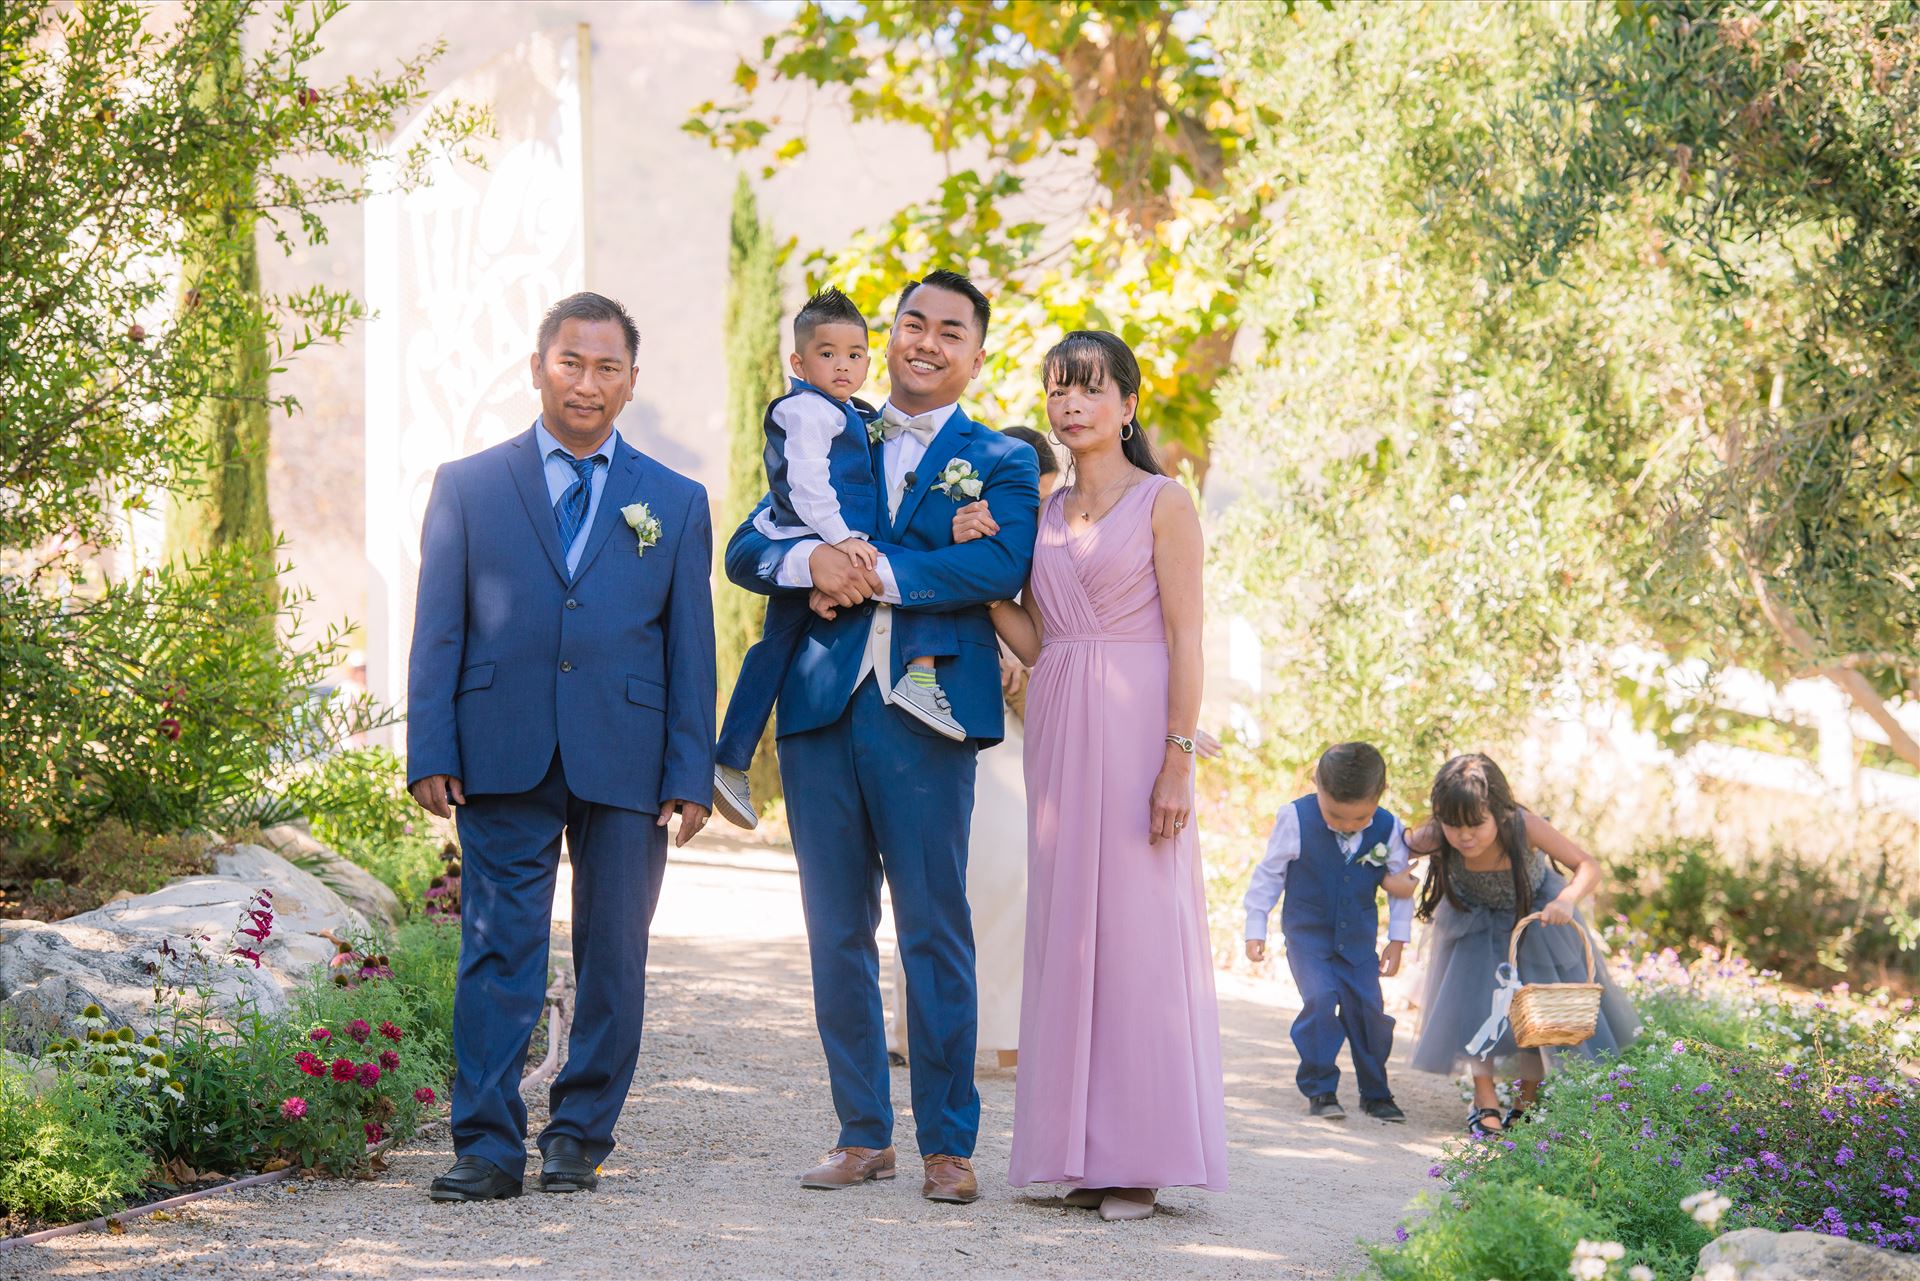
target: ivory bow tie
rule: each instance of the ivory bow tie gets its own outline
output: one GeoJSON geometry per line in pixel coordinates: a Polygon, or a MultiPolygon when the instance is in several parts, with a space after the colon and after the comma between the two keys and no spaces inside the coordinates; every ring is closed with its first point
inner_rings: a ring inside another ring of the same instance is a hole
{"type": "Polygon", "coordinates": [[[929,446],[937,433],[939,425],[934,413],[925,414],[911,417],[887,403],[882,408],[882,431],[885,439],[892,440],[904,432],[913,435],[923,447],[929,446]]]}

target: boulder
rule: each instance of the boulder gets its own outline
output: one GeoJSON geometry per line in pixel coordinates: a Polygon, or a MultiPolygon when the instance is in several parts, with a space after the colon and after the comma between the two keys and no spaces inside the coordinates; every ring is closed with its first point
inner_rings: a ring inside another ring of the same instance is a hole
{"type": "Polygon", "coordinates": [[[1752,1227],[1729,1233],[1710,1243],[1699,1255],[1695,1281],[1920,1281],[1920,1257],[1881,1250],[1856,1241],[1813,1232],[1776,1233],[1752,1227]]]}
{"type": "Polygon", "coordinates": [[[286,1010],[290,989],[335,953],[335,945],[315,932],[325,930],[342,937],[368,932],[367,919],[309,873],[260,846],[235,846],[215,855],[215,873],[175,880],[154,893],[121,900],[55,923],[0,920],[0,1021],[9,1048],[35,1054],[51,1036],[72,1034],[74,1017],[88,1004],[98,1004],[111,1022],[145,1032],[152,1029],[155,985],[207,990],[216,1009],[231,1010],[248,1000],[266,1015],[286,1010]],[[258,968],[229,955],[249,900],[263,887],[271,891],[275,919],[258,968]],[[172,955],[159,951],[165,941],[172,955]]]}
{"type": "Polygon", "coordinates": [[[350,905],[359,910],[375,928],[389,934],[397,928],[404,915],[403,907],[394,891],[370,872],[316,840],[304,820],[267,829],[262,834],[261,844],[316,876],[350,905]]]}

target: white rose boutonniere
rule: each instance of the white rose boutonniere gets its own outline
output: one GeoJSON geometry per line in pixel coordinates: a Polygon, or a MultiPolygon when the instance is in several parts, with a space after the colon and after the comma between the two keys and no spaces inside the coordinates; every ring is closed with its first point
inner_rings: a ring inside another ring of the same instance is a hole
{"type": "Polygon", "coordinates": [[[869,444],[879,444],[885,439],[885,424],[883,418],[877,417],[867,421],[866,428],[869,444]]]}
{"type": "Polygon", "coordinates": [[[1388,849],[1384,843],[1377,843],[1357,860],[1364,865],[1384,868],[1388,860],[1388,849]]]}
{"type": "Polygon", "coordinates": [[[969,501],[979,498],[983,489],[983,483],[970,463],[964,460],[956,459],[948,464],[941,474],[940,481],[933,487],[953,498],[956,502],[969,501]]]}
{"type": "Polygon", "coordinates": [[[643,555],[646,550],[658,542],[662,532],[659,522],[644,502],[637,502],[621,508],[621,515],[625,522],[635,532],[637,543],[636,555],[643,555]]]}

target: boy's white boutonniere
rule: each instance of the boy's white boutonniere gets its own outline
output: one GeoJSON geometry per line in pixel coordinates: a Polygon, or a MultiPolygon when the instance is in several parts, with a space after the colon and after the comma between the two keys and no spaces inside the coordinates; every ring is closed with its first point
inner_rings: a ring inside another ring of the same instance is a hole
{"type": "Polygon", "coordinates": [[[883,419],[877,416],[866,423],[866,431],[870,444],[879,444],[885,439],[885,424],[883,419]]]}
{"type": "Polygon", "coordinates": [[[960,459],[955,459],[947,465],[941,474],[941,480],[933,487],[958,501],[977,499],[982,492],[983,483],[976,473],[971,463],[960,459]]]}
{"type": "Polygon", "coordinates": [[[621,514],[627,525],[634,531],[637,541],[637,555],[644,555],[645,550],[657,543],[661,535],[661,526],[644,502],[637,502],[621,508],[621,514]]]}
{"type": "Polygon", "coordinates": [[[1388,849],[1384,843],[1377,843],[1357,860],[1365,866],[1385,867],[1388,860],[1388,849]]]}

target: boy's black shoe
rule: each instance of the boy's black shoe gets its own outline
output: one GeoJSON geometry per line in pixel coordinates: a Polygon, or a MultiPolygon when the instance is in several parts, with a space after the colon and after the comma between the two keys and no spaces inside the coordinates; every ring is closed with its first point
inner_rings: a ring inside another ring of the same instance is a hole
{"type": "Polygon", "coordinates": [[[1332,1120],[1343,1120],[1346,1115],[1336,1095],[1331,1092],[1312,1096],[1309,1100],[1309,1111],[1311,1117],[1332,1120]]]}
{"type": "Polygon", "coordinates": [[[1397,1105],[1391,1096],[1379,1099],[1363,1099],[1361,1106],[1365,1114],[1379,1121],[1399,1123],[1406,1120],[1405,1114],[1397,1105]]]}

